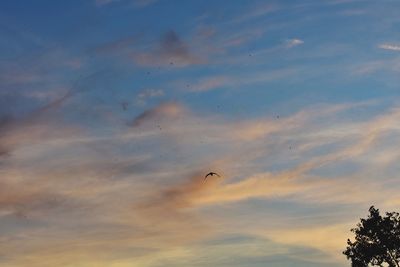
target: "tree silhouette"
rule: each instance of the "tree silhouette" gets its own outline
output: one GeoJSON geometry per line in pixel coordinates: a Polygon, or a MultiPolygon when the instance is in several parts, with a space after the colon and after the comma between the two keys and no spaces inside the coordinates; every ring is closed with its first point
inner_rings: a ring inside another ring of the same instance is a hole
{"type": "Polygon", "coordinates": [[[348,238],[347,243],[348,245],[343,254],[347,256],[347,259],[351,260],[353,267],[381,266],[396,267],[400,267],[400,215],[396,212],[387,212],[386,216],[382,217],[379,212],[379,209],[375,209],[373,205],[369,209],[370,214],[367,219],[361,219],[356,228],[350,229],[355,235],[355,241],[351,242],[348,238]]]}

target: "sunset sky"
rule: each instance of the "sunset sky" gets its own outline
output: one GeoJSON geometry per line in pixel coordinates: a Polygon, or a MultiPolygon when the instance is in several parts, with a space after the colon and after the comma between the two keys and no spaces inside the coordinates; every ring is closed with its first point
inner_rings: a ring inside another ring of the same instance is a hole
{"type": "Polygon", "coordinates": [[[0,6],[0,267],[217,267],[342,267],[351,265],[342,254],[351,230],[373,204],[382,211],[400,211],[400,34],[400,2],[396,0],[225,0],[90,0],[54,1],[2,0],[0,6]],[[203,179],[210,170],[223,176],[203,179]]]}

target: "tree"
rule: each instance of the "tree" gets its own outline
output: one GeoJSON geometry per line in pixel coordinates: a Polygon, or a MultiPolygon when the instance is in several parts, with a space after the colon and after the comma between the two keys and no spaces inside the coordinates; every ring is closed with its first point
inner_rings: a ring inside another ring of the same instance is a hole
{"type": "Polygon", "coordinates": [[[343,254],[347,256],[347,259],[351,260],[353,267],[381,266],[396,267],[400,267],[400,215],[396,212],[387,212],[385,217],[380,216],[379,209],[377,209],[376,210],[372,205],[369,210],[370,213],[367,219],[361,219],[356,228],[350,229],[355,235],[355,241],[351,242],[349,238],[347,241],[347,247],[343,254]]]}

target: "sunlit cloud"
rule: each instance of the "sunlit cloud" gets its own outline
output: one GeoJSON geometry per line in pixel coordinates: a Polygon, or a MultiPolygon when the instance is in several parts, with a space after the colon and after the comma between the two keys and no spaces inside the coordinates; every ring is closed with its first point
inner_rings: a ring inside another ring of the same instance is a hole
{"type": "Polygon", "coordinates": [[[225,6],[218,2],[187,1],[178,6],[170,1],[146,0],[92,0],[82,6],[74,2],[59,5],[35,4],[35,8],[58,16],[43,16],[27,7],[23,15],[14,3],[5,4],[0,30],[2,55],[0,66],[0,258],[1,265],[13,267],[30,266],[34,267],[75,266],[117,267],[286,266],[344,266],[346,260],[341,253],[352,228],[371,204],[389,211],[398,209],[398,164],[400,152],[394,144],[400,143],[400,109],[397,103],[399,59],[381,51],[400,51],[397,43],[378,43],[371,50],[371,33],[378,33],[389,41],[397,16],[395,3],[385,6],[359,0],[336,0],[325,3],[233,3],[225,6]],[[63,22],[66,16],[73,17],[78,31],[63,22]],[[210,172],[217,172],[220,176],[204,177],[210,172]],[[43,23],[37,23],[37,17],[44,17],[43,23]],[[375,16],[373,10],[386,16],[375,16]]]}
{"type": "Polygon", "coordinates": [[[171,118],[175,118],[181,115],[185,112],[182,106],[176,103],[170,102],[172,103],[165,103],[158,106],[154,108],[146,110],[134,118],[131,124],[133,127],[137,127],[149,121],[155,121],[160,119],[171,118]]]}
{"type": "MultiPolygon", "coordinates": [[[[275,231],[264,234],[274,241],[283,244],[311,247],[324,252],[327,256],[327,261],[332,263],[336,262],[343,263],[344,261],[343,257],[341,257],[341,250],[345,246],[347,238],[347,232],[352,226],[349,224],[333,224],[333,225],[305,228],[299,228],[287,229],[284,231],[275,231]]],[[[322,259],[318,259],[319,263],[322,259]]]]}
{"type": "Polygon", "coordinates": [[[276,69],[278,70],[268,71],[269,70],[264,71],[249,73],[243,73],[241,77],[225,75],[204,77],[199,79],[196,81],[177,81],[173,83],[173,86],[178,86],[186,91],[191,92],[198,93],[205,92],[213,90],[222,89],[230,89],[237,88],[243,86],[262,84],[279,80],[284,79],[299,72],[299,69],[276,69]]]}
{"type": "MultiPolygon", "coordinates": [[[[80,220],[76,227],[84,229],[84,224],[93,227],[93,235],[74,236],[66,239],[75,244],[81,243],[83,237],[86,244],[95,244],[81,255],[82,262],[89,262],[98,249],[108,246],[104,236],[113,236],[114,243],[112,253],[120,253],[121,258],[135,262],[141,262],[149,257],[156,257],[160,251],[213,237],[220,229],[206,222],[200,209],[238,203],[252,199],[278,199],[308,203],[354,204],[368,202],[362,192],[351,189],[357,186],[357,180],[347,180],[345,176],[334,179],[311,175],[311,172],[332,164],[338,164],[345,159],[356,159],[366,152],[376,150],[379,136],[390,130],[398,131],[398,110],[394,109],[371,120],[357,122],[356,126],[338,121],[326,128],[322,128],[318,125],[327,118],[333,118],[352,109],[358,109],[357,105],[343,105],[318,107],[318,114],[314,109],[302,110],[288,117],[266,119],[257,121],[230,122],[217,117],[203,118],[177,103],[163,103],[136,116],[132,123],[135,127],[127,127],[124,131],[104,139],[91,138],[82,132],[70,137],[46,139],[17,152],[13,158],[28,165],[17,171],[10,166],[2,168],[7,182],[1,203],[3,217],[26,216],[27,220],[59,221],[66,216],[74,217],[90,208],[91,216],[80,220]],[[281,171],[269,171],[251,163],[265,157],[267,161],[279,156],[273,145],[287,149],[285,139],[294,139],[310,148],[299,151],[293,150],[289,165],[281,171]],[[344,144],[330,152],[312,155],[314,141],[319,148],[333,139],[344,144]],[[174,167],[163,165],[158,156],[161,151],[168,150],[177,145],[180,151],[171,151],[169,157],[174,167]],[[144,252],[134,261],[122,249],[128,242],[135,253],[144,252]],[[217,170],[223,177],[204,180],[205,170],[217,170]],[[40,162],[40,158],[47,159],[47,165],[37,165],[36,170],[26,177],[32,163],[40,162]],[[187,163],[177,159],[173,153],[188,153],[187,163]],[[192,150],[200,145],[200,140],[211,150],[202,152],[192,150]],[[130,149],[128,143],[136,144],[139,140],[144,147],[135,153],[135,146],[130,149]],[[29,182],[38,184],[22,190],[19,184],[29,182]],[[51,214],[56,214],[60,212],[66,213],[61,217],[47,218],[51,214]],[[153,127],[153,123],[169,126],[161,129],[153,127]],[[261,126],[256,135],[251,128],[261,126]],[[309,154],[308,158],[302,158],[296,154],[309,154]],[[18,173],[20,178],[11,182],[18,173]],[[345,141],[358,140],[352,144],[345,141]],[[157,144],[146,147],[146,143],[157,144]]],[[[339,249],[344,227],[339,229],[337,239],[325,242],[326,232],[332,226],[327,226],[318,232],[315,228],[297,232],[281,228],[289,234],[279,238],[276,231],[266,233],[252,232],[284,245],[298,245],[319,249],[331,255],[339,249]]],[[[41,266],[50,266],[55,263],[68,264],[77,251],[73,251],[57,261],[48,254],[49,262],[41,266]]],[[[61,250],[66,244],[49,240],[39,246],[51,246],[61,250]]],[[[40,254],[31,247],[26,247],[27,254],[34,260],[40,254]]],[[[369,191],[377,185],[365,183],[362,188],[369,191]]],[[[380,199],[379,195],[369,194],[368,198],[380,199]]],[[[14,243],[2,247],[8,252],[14,243]]],[[[37,247],[39,241],[34,239],[30,244],[37,247]]],[[[104,265],[112,259],[104,255],[104,265]]],[[[19,258],[23,263],[27,258],[19,258]]]]}

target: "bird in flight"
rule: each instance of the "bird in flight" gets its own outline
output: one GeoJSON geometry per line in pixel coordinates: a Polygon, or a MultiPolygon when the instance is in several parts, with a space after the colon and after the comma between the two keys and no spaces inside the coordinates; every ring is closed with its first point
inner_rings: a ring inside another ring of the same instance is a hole
{"type": "Polygon", "coordinates": [[[214,172],[209,172],[206,176],[205,174],[204,180],[206,180],[208,176],[215,176],[222,177],[220,175],[214,172]]]}

